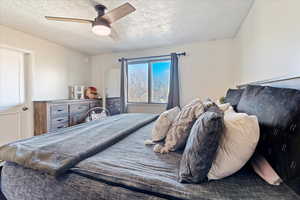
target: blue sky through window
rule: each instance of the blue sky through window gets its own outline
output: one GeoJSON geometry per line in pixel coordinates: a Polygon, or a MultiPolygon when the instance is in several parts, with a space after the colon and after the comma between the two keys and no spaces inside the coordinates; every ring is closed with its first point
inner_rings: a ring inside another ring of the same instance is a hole
{"type": "Polygon", "coordinates": [[[170,63],[168,59],[163,61],[156,61],[150,62],[150,66],[148,61],[144,63],[132,64],[128,63],[128,102],[149,103],[166,103],[167,101],[169,91],[170,63]],[[150,75],[151,75],[151,85],[148,85],[148,80],[150,79],[150,75]],[[151,74],[148,73],[148,68],[151,67],[151,74]],[[151,96],[151,98],[148,97],[151,96]]]}
{"type": "Polygon", "coordinates": [[[155,103],[166,103],[167,101],[169,90],[170,65],[170,61],[159,61],[161,62],[156,62],[152,63],[152,86],[151,101],[155,103]]]}

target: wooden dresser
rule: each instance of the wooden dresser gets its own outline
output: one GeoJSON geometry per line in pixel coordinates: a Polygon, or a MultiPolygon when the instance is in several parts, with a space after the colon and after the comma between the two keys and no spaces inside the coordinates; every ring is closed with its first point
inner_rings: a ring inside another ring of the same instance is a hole
{"type": "MultiPolygon", "coordinates": [[[[84,122],[86,115],[88,110],[95,107],[102,107],[102,99],[90,100],[89,98],[84,100],[63,100],[41,101],[34,101],[34,135],[40,135],[44,133],[76,125],[84,122]]],[[[113,115],[120,114],[120,97],[106,97],[106,107],[112,116],[113,115]]]]}
{"type": "Polygon", "coordinates": [[[43,101],[34,101],[34,131],[35,135],[40,135],[47,132],[53,131],[64,128],[76,125],[84,122],[87,112],[91,108],[100,106],[102,108],[102,99],[92,100],[87,99],[85,100],[65,100],[43,101]]]}

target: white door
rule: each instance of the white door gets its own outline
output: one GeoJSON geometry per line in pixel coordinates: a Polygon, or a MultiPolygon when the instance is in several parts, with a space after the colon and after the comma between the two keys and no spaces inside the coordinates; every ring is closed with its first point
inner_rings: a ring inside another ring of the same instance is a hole
{"type": "Polygon", "coordinates": [[[29,86],[29,70],[30,58],[28,54],[23,53],[23,52],[5,48],[0,48],[0,145],[1,145],[17,140],[32,136],[32,119],[31,104],[29,86]]]}

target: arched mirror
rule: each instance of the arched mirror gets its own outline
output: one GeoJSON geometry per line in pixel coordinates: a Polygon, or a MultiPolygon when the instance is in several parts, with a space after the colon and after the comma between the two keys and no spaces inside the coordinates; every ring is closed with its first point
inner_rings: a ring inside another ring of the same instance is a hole
{"type": "Polygon", "coordinates": [[[120,68],[116,67],[112,68],[107,69],[104,77],[105,79],[105,96],[108,97],[120,97],[120,68]]]}

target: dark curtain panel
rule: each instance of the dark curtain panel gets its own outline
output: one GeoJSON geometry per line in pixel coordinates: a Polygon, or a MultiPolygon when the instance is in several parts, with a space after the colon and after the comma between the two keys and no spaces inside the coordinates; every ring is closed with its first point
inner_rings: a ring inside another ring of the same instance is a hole
{"type": "Polygon", "coordinates": [[[170,79],[169,94],[168,99],[167,110],[177,106],[180,107],[180,101],[179,86],[179,82],[178,63],[178,57],[176,53],[171,53],[171,60],[170,79]]]}
{"type": "Polygon", "coordinates": [[[127,62],[123,57],[121,60],[121,79],[120,94],[121,106],[120,104],[121,110],[120,108],[122,114],[127,112],[127,62]]]}

